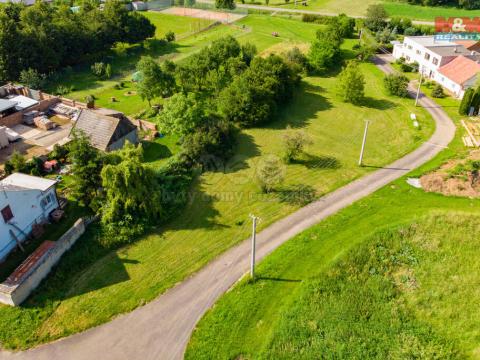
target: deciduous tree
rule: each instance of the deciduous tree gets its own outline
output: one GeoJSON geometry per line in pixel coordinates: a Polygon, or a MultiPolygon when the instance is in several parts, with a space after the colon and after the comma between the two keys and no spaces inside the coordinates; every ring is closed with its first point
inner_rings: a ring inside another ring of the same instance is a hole
{"type": "Polygon", "coordinates": [[[355,61],[350,61],[340,74],[338,80],[338,85],[339,93],[343,101],[355,104],[360,104],[364,96],[365,80],[363,75],[357,62],[355,61]]]}

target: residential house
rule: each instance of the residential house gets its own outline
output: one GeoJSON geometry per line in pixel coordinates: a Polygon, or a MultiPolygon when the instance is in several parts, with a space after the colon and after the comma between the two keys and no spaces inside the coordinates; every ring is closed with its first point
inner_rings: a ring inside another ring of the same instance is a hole
{"type": "Polygon", "coordinates": [[[0,260],[4,259],[13,248],[20,242],[24,241],[32,231],[33,225],[43,223],[48,221],[50,213],[59,207],[55,186],[57,181],[33,176],[20,173],[15,173],[0,181],[0,260]]]}
{"type": "Polygon", "coordinates": [[[480,71],[480,65],[478,62],[463,56],[460,56],[439,69],[435,77],[435,81],[436,81],[452,93],[459,98],[463,98],[465,90],[475,85],[477,79],[477,75],[480,71]]]}
{"type": "Polygon", "coordinates": [[[127,140],[135,145],[139,142],[138,137],[137,128],[125,115],[120,112],[108,109],[82,109],[71,131],[79,130],[85,133],[90,140],[91,144],[98,149],[106,152],[116,150],[122,148],[127,140]]]}
{"type": "Polygon", "coordinates": [[[470,75],[472,70],[475,69],[474,63],[480,60],[480,52],[478,52],[480,46],[478,42],[471,42],[438,40],[433,36],[407,36],[402,43],[396,42],[394,45],[393,56],[397,59],[404,58],[407,63],[412,63],[417,62],[419,65],[419,72],[424,76],[440,83],[459,98],[463,97],[464,90],[471,84],[475,75],[465,81],[464,76],[470,75]],[[464,65],[468,64],[468,70],[461,76],[454,79],[449,78],[442,74],[441,69],[447,66],[447,71],[451,77],[448,64],[459,58],[462,58],[452,68],[462,64],[464,65]],[[456,82],[461,80],[462,83],[456,82]]]}

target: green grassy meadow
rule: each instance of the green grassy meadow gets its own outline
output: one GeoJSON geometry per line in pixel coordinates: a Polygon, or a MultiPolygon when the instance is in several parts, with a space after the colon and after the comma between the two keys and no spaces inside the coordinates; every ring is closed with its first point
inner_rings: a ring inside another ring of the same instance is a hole
{"type": "MultiPolygon", "coordinates": [[[[276,120],[264,127],[245,130],[239,134],[236,154],[222,171],[207,171],[196,180],[190,192],[187,206],[176,219],[144,236],[138,242],[115,251],[102,248],[95,239],[96,228],[92,227],[63,259],[57,269],[20,308],[0,307],[0,341],[4,347],[16,349],[25,348],[75,333],[108,321],[118,314],[127,312],[153,299],[166,290],[201,268],[218,255],[248,237],[250,230],[248,215],[253,213],[265,220],[259,224],[261,229],[293,212],[303,205],[302,196],[306,190],[312,200],[408,153],[429,137],[433,130],[433,121],[423,109],[415,108],[412,100],[388,97],[383,89],[383,74],[372,64],[361,64],[367,82],[365,106],[358,107],[341,102],[336,94],[337,73],[319,77],[306,77],[291,102],[280,111],[276,120]],[[262,194],[255,180],[255,168],[266,156],[281,156],[281,139],[288,126],[306,131],[313,141],[302,158],[284,168],[286,176],[284,182],[274,193],[262,194]],[[368,166],[358,168],[357,163],[365,119],[371,122],[365,161],[368,166]],[[415,111],[421,124],[421,129],[414,129],[408,115],[415,111]]],[[[249,30],[241,41],[253,41],[262,51],[277,47],[279,39],[267,34],[277,30],[284,45],[301,44],[313,38],[315,28],[293,20],[258,16],[253,16],[243,20],[249,30]]],[[[176,151],[176,139],[165,137],[145,145],[146,159],[153,167],[159,166],[176,151]]],[[[344,43],[344,56],[350,58],[353,41],[344,43]]],[[[227,27],[227,31],[241,31],[234,27],[227,27]]],[[[221,31],[221,26],[211,29],[221,31]]]]}
{"type": "Polygon", "coordinates": [[[415,20],[428,21],[434,21],[435,17],[459,17],[463,16],[470,17],[480,16],[480,10],[471,10],[459,9],[447,6],[443,7],[437,6],[424,6],[414,5],[399,1],[379,0],[367,0],[363,1],[351,0],[309,0],[307,7],[301,6],[300,1],[296,7],[294,1],[289,1],[288,5],[283,1],[270,1],[269,6],[279,6],[287,8],[292,8],[315,11],[324,11],[330,13],[344,13],[351,16],[364,16],[369,5],[382,3],[390,17],[397,16],[410,18],[415,20]]]}
{"type": "MultiPolygon", "coordinates": [[[[430,359],[479,358],[478,345],[480,319],[477,315],[478,281],[480,269],[474,255],[478,245],[477,232],[480,225],[480,204],[478,200],[450,197],[424,192],[408,185],[403,177],[290,240],[261,262],[256,271],[257,281],[243,280],[221,298],[199,323],[187,350],[186,359],[218,359],[231,358],[254,359],[309,359],[321,354],[328,358],[415,358],[430,359]]],[[[450,147],[422,168],[409,175],[417,176],[436,167],[451,157],[461,156],[465,152],[458,135],[450,147]]]]}

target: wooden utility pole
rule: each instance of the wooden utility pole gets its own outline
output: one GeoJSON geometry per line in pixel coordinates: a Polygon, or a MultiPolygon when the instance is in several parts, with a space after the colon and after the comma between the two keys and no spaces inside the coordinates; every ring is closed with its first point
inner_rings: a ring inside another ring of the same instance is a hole
{"type": "Polygon", "coordinates": [[[358,165],[361,166],[362,166],[364,153],[366,142],[368,130],[369,122],[369,120],[366,120],[365,124],[365,128],[364,133],[362,144],[358,165]]]}

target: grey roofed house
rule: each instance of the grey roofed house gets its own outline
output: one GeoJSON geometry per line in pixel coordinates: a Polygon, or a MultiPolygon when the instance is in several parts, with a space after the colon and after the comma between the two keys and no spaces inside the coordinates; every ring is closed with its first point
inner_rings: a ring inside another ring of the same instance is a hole
{"type": "Polygon", "coordinates": [[[92,146],[100,150],[108,152],[122,148],[126,140],[134,144],[138,143],[137,127],[124,115],[118,112],[113,116],[104,115],[96,110],[82,109],[72,129],[73,132],[75,129],[83,131],[90,140],[92,146]]]}
{"type": "Polygon", "coordinates": [[[474,55],[474,52],[465,48],[464,46],[460,45],[453,46],[449,45],[450,46],[435,46],[425,47],[434,53],[443,57],[451,56],[470,55],[474,55]]]}
{"type": "Polygon", "coordinates": [[[0,99],[0,112],[1,112],[14,108],[17,104],[16,102],[4,99],[0,99]]]}

